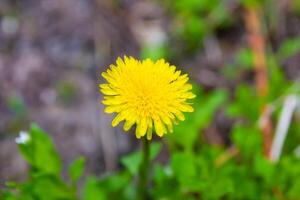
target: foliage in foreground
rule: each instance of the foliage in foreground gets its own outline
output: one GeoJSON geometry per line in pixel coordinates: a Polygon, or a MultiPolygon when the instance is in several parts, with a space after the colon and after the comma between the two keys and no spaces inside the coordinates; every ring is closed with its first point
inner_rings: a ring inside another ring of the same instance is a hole
{"type": "MultiPolygon", "coordinates": [[[[151,184],[149,188],[150,199],[203,199],[207,200],[228,199],[232,200],[239,199],[297,199],[300,195],[300,169],[300,160],[292,152],[297,146],[294,141],[299,140],[299,124],[293,124],[289,132],[291,138],[284,150],[284,154],[278,163],[272,163],[266,159],[262,152],[262,135],[257,125],[260,101],[252,101],[256,98],[254,91],[249,86],[241,86],[237,91],[234,103],[228,104],[228,94],[222,90],[217,90],[205,95],[200,89],[196,90],[198,98],[195,102],[195,112],[187,118],[185,122],[177,126],[174,134],[170,134],[166,141],[170,156],[169,164],[165,165],[153,162],[151,170],[151,184]],[[229,150],[223,147],[205,144],[199,132],[210,125],[216,111],[222,107],[226,106],[230,116],[244,118],[243,122],[236,123],[231,132],[232,146],[229,150]]],[[[8,182],[6,187],[2,192],[2,199],[11,200],[29,200],[33,199],[50,200],[64,199],[69,200],[81,199],[86,200],[113,199],[135,199],[135,192],[136,176],[141,159],[141,152],[136,152],[121,159],[124,169],[118,172],[98,178],[93,176],[83,177],[85,159],[81,157],[74,161],[68,168],[68,178],[62,178],[62,163],[60,157],[48,135],[36,125],[32,125],[28,133],[29,139],[19,144],[20,153],[30,166],[27,182],[19,183],[8,182]],[[84,182],[82,188],[77,187],[80,177],[84,182]]],[[[161,143],[152,143],[151,152],[152,162],[159,153],[162,147],[161,143]]],[[[286,92],[290,92],[288,83],[283,82],[286,86],[286,92]]],[[[274,94],[270,96],[269,102],[277,96],[274,94]]]]}
{"type": "MultiPolygon", "coordinates": [[[[288,137],[284,145],[283,154],[277,163],[270,162],[263,154],[262,145],[263,141],[262,134],[258,127],[261,106],[267,104],[273,105],[275,110],[272,116],[276,122],[282,106],[282,99],[290,94],[299,95],[299,86],[286,81],[278,69],[287,58],[300,51],[300,38],[290,38],[274,53],[267,52],[267,64],[269,68],[270,90],[268,96],[264,99],[260,99],[255,93],[254,88],[244,85],[237,86],[233,102],[229,98],[226,91],[216,90],[206,94],[199,89],[195,91],[198,97],[195,101],[195,112],[187,117],[186,121],[175,128],[174,134],[169,134],[166,140],[166,147],[170,156],[168,164],[153,163],[151,170],[151,182],[149,186],[149,199],[179,200],[183,199],[226,200],[295,200],[300,198],[300,164],[299,153],[295,154],[300,136],[300,123],[292,123],[289,130],[288,137]],[[210,126],[216,112],[222,109],[233,119],[238,119],[230,131],[231,145],[228,149],[222,146],[208,145],[200,133],[206,128],[210,126]]],[[[80,157],[67,167],[68,177],[62,177],[63,165],[61,159],[48,135],[34,124],[29,131],[29,140],[19,144],[20,153],[30,166],[27,180],[22,183],[7,182],[5,187],[0,193],[0,199],[11,200],[68,200],[135,199],[136,193],[136,178],[141,160],[141,152],[136,152],[121,159],[123,169],[118,172],[101,177],[83,176],[84,172],[85,159],[80,157]]],[[[205,39],[213,37],[217,30],[222,30],[234,25],[235,21],[230,10],[225,7],[224,1],[206,0],[201,4],[196,0],[164,0],[167,6],[174,17],[173,23],[174,29],[170,43],[184,48],[172,48],[179,52],[172,52],[169,48],[169,54],[181,55],[181,51],[194,52],[199,49],[205,39]]],[[[237,78],[245,71],[252,70],[252,52],[243,48],[237,55],[235,62],[224,67],[224,74],[231,79],[237,78]]],[[[23,117],[26,110],[22,102],[12,97],[9,105],[16,113],[19,118],[23,117]]],[[[156,158],[162,147],[162,143],[152,143],[151,152],[152,161],[156,158]]],[[[72,93],[70,86],[58,93],[67,101],[72,93]]],[[[159,51],[152,51],[155,57],[167,54],[161,46],[159,51]]],[[[299,1],[294,0],[293,6],[299,15],[299,1]]],[[[258,2],[260,0],[246,0],[240,2],[258,2]]],[[[269,12],[264,12],[271,15],[275,13],[269,12]]],[[[266,0],[260,2],[270,2],[266,0]]]]}

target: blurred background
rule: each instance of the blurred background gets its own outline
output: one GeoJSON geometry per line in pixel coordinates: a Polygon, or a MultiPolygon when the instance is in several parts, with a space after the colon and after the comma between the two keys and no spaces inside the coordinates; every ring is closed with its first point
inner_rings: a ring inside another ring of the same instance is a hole
{"type": "MultiPolygon", "coordinates": [[[[279,94],[284,86],[278,81],[276,86],[266,80],[284,77],[285,82],[297,83],[300,77],[300,0],[267,0],[263,1],[243,0],[128,0],[0,0],[0,185],[6,180],[25,180],[27,167],[19,154],[15,140],[20,130],[27,130],[32,121],[50,133],[66,165],[80,155],[87,156],[87,174],[101,175],[105,172],[119,169],[120,165],[118,161],[121,156],[137,149],[139,144],[136,140],[134,134],[122,134],[122,128],[112,129],[110,124],[112,116],[103,115],[103,107],[100,103],[101,97],[97,86],[101,81],[100,74],[119,56],[127,55],[142,58],[149,57],[155,59],[163,57],[190,75],[192,82],[200,87],[203,95],[217,89],[228,90],[228,98],[233,99],[238,86],[246,83],[254,86],[259,96],[265,96],[272,87],[279,94]],[[280,73],[268,73],[267,67],[277,65],[280,73]]],[[[214,110],[209,120],[201,127],[202,139],[205,143],[226,146],[231,144],[229,134],[233,125],[238,119],[227,116],[225,110],[222,106],[214,110]]],[[[168,161],[168,152],[163,150],[159,159],[163,162],[168,161]]]]}

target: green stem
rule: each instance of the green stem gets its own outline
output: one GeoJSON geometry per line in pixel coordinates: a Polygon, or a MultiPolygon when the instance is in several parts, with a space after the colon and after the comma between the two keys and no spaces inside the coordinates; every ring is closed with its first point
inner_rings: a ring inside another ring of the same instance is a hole
{"type": "Polygon", "coordinates": [[[148,187],[148,175],[150,160],[150,143],[147,139],[146,137],[143,138],[142,157],[142,161],[140,165],[139,172],[138,182],[137,189],[137,199],[140,200],[147,200],[148,198],[148,193],[147,195],[148,187]]]}

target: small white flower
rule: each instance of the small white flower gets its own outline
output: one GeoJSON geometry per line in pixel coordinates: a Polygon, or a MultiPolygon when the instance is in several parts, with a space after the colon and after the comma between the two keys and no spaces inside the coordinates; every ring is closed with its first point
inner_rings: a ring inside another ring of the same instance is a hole
{"type": "Polygon", "coordinates": [[[20,131],[19,136],[20,137],[15,138],[15,142],[18,144],[26,144],[30,139],[30,134],[29,136],[28,132],[24,131],[20,131]]]}

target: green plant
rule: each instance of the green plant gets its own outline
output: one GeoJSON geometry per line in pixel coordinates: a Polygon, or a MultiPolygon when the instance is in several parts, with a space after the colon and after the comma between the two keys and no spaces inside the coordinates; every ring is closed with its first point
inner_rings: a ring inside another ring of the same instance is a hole
{"type": "Polygon", "coordinates": [[[171,36],[169,44],[171,54],[176,54],[178,57],[182,52],[193,52],[199,48],[203,46],[203,41],[208,37],[214,35],[216,30],[221,29],[225,29],[233,24],[234,18],[231,16],[233,12],[229,9],[224,1],[212,0],[204,0],[200,1],[196,0],[163,0],[164,4],[167,10],[168,10],[172,17],[170,29],[171,36]],[[175,53],[171,47],[175,44],[183,47],[181,50],[176,48],[175,53]]]}
{"type": "Polygon", "coordinates": [[[20,152],[29,165],[29,176],[27,181],[23,183],[8,183],[7,188],[2,193],[3,198],[12,200],[17,199],[43,199],[47,200],[66,199],[76,199],[76,186],[77,181],[83,172],[84,166],[84,159],[75,160],[70,166],[69,171],[69,175],[70,181],[64,181],[61,176],[62,170],[62,164],[61,159],[52,142],[48,135],[36,125],[34,123],[28,132],[23,132],[18,141],[17,139],[20,152]]]}

